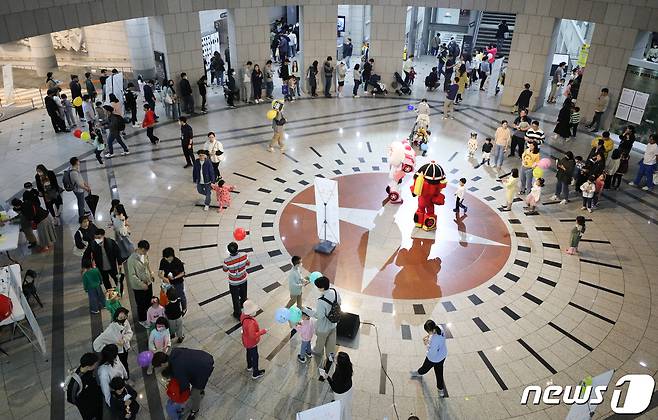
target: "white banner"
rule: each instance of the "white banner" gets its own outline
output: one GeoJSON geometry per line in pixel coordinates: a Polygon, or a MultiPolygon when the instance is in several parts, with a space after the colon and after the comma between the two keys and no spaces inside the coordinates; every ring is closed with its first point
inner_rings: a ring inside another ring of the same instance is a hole
{"type": "Polygon", "coordinates": [[[105,88],[107,96],[107,102],[109,105],[109,94],[112,93],[117,97],[122,105],[124,101],[123,94],[123,87],[124,81],[123,74],[124,73],[120,72],[116,74],[111,74],[108,78],[106,82],[105,88]]]}
{"type": "Polygon", "coordinates": [[[338,184],[336,181],[324,178],[316,177],[314,182],[315,190],[315,199],[318,237],[322,240],[326,240],[336,244],[340,243],[339,228],[339,215],[338,192],[338,184]]]}

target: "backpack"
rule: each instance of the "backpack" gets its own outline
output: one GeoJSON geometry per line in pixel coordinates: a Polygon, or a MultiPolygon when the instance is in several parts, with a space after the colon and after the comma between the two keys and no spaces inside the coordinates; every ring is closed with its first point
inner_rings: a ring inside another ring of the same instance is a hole
{"type": "Polygon", "coordinates": [[[63,174],[62,181],[63,186],[65,190],[70,192],[75,190],[75,184],[73,181],[71,177],[71,170],[70,168],[66,170],[65,170],[63,174]]]}
{"type": "Polygon", "coordinates": [[[79,397],[82,391],[83,387],[82,381],[78,373],[73,369],[67,377],[64,384],[64,388],[66,393],[66,400],[72,404],[77,405],[79,401],[79,397]]]}
{"type": "Polygon", "coordinates": [[[334,291],[336,297],[333,302],[330,301],[323,296],[319,298],[331,305],[331,309],[326,315],[326,317],[330,322],[335,324],[339,322],[341,315],[341,310],[340,305],[337,300],[337,293],[335,289],[330,289],[334,291]]]}

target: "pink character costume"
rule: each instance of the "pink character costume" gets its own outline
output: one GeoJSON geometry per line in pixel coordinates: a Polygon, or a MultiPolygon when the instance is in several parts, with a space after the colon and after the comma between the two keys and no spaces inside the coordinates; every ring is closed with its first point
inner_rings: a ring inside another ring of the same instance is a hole
{"type": "Polygon", "coordinates": [[[388,155],[389,169],[389,183],[386,189],[391,203],[398,204],[402,202],[399,186],[406,174],[412,172],[414,168],[416,155],[408,140],[405,139],[401,141],[396,141],[392,143],[389,149],[388,155]]]}

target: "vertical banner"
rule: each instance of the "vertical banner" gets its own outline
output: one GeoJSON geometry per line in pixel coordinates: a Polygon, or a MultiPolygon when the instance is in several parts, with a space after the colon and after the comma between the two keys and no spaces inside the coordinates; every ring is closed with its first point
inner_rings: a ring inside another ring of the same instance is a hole
{"type": "Polygon", "coordinates": [[[589,44],[585,43],[581,46],[579,53],[577,62],[578,66],[583,68],[586,67],[589,52],[590,46],[589,44]]]}
{"type": "Polygon", "coordinates": [[[487,96],[493,97],[496,93],[496,88],[498,84],[498,78],[500,77],[503,61],[502,57],[498,59],[496,59],[492,65],[491,73],[488,79],[488,84],[486,92],[487,96]]]}
{"type": "Polygon", "coordinates": [[[13,69],[11,64],[6,64],[8,65],[3,65],[3,81],[5,102],[7,102],[2,105],[6,105],[12,103],[14,96],[13,70],[13,69]]]}
{"type": "Polygon", "coordinates": [[[320,240],[326,240],[335,244],[340,243],[339,226],[338,182],[336,181],[324,178],[316,177],[314,181],[317,227],[318,236],[320,240]]]}
{"type": "Polygon", "coordinates": [[[105,87],[107,96],[108,103],[109,105],[109,94],[112,92],[123,105],[123,101],[124,95],[123,97],[124,81],[123,74],[124,73],[120,72],[116,74],[111,74],[109,78],[107,79],[105,87]]]}

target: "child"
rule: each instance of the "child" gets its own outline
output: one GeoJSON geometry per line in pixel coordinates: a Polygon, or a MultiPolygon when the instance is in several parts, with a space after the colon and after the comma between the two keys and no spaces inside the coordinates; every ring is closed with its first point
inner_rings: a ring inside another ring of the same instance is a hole
{"type": "Polygon", "coordinates": [[[83,101],[82,108],[84,117],[87,122],[89,132],[93,138],[95,130],[95,121],[96,117],[93,104],[89,95],[86,94],[82,96],[83,101]]]}
{"type": "Polygon", "coordinates": [[[468,156],[469,158],[473,158],[477,149],[478,144],[477,137],[477,133],[472,132],[469,139],[467,144],[468,152],[468,156]]]}
{"type": "Polygon", "coordinates": [[[620,159],[619,166],[617,170],[612,177],[610,188],[617,190],[620,187],[623,175],[627,173],[628,169],[629,156],[627,151],[622,151],[620,159]]]}
{"type": "Polygon", "coordinates": [[[596,188],[594,176],[590,176],[580,187],[581,192],[582,190],[583,204],[581,210],[586,210],[592,213],[592,203],[596,188]]]}
{"type": "Polygon", "coordinates": [[[77,126],[73,114],[73,107],[72,103],[68,99],[66,94],[61,94],[62,105],[64,109],[64,115],[69,129],[74,126],[77,126]]]}
{"type": "Polygon", "coordinates": [[[89,300],[90,310],[92,314],[100,314],[100,309],[106,305],[106,300],[101,287],[102,277],[98,268],[92,268],[91,260],[82,259],[83,274],[82,279],[85,292],[88,294],[89,300]]]}
{"type": "Polygon", "coordinates": [[[409,83],[408,81],[409,86],[412,86],[414,84],[415,78],[416,73],[414,67],[412,67],[410,68],[409,77],[409,83]]]}
{"type": "Polygon", "coordinates": [[[576,216],[576,225],[571,229],[570,247],[567,249],[566,254],[573,255],[578,253],[578,246],[579,242],[583,235],[586,229],[586,223],[585,217],[581,216],[576,216]]]}
{"type": "Polygon", "coordinates": [[[135,419],[140,408],[139,403],[136,401],[137,397],[137,392],[120,377],[114,377],[110,382],[111,393],[110,400],[110,410],[115,417],[119,419],[124,419],[131,420],[135,419]]]}
{"type": "Polygon", "coordinates": [[[216,184],[211,183],[211,189],[216,192],[216,197],[218,208],[217,212],[220,213],[226,208],[230,207],[231,201],[231,196],[230,192],[234,190],[234,186],[226,184],[224,180],[220,178],[216,184]]]}
{"type": "Polygon", "coordinates": [[[161,140],[156,136],[154,134],[154,126],[156,122],[155,113],[151,108],[149,104],[144,104],[143,106],[145,113],[144,118],[142,123],[142,127],[146,129],[146,134],[150,141],[153,145],[158,144],[161,140]]]}
{"type": "Polygon", "coordinates": [[[110,315],[110,319],[114,319],[117,310],[123,306],[120,301],[121,295],[116,289],[112,288],[106,291],[105,298],[106,296],[105,308],[109,311],[110,315]]]}
{"type": "Polygon", "coordinates": [[[149,325],[150,332],[155,327],[155,323],[158,318],[165,316],[164,309],[160,304],[159,298],[155,296],[151,298],[151,305],[147,311],[147,320],[146,320],[149,325]]]}
{"type": "MultiPolygon", "coordinates": [[[[164,316],[160,316],[154,323],[155,327],[149,334],[148,346],[150,351],[154,353],[159,352],[167,353],[168,354],[171,348],[171,339],[169,329],[169,324],[167,320],[164,316]]],[[[147,371],[147,375],[151,375],[153,371],[153,367],[150,363],[147,371]]]]}
{"type": "Polygon", "coordinates": [[[174,287],[167,289],[167,297],[169,301],[165,308],[165,313],[166,317],[169,322],[170,336],[171,339],[178,337],[177,342],[182,343],[185,337],[183,333],[182,307],[180,298],[174,287]]]}
{"type": "Polygon", "coordinates": [[[586,172],[582,170],[585,168],[585,162],[582,156],[579,155],[575,157],[575,161],[573,178],[573,182],[577,190],[579,190],[581,185],[587,179],[586,172]]]}
{"type": "Polygon", "coordinates": [[[466,213],[468,208],[463,204],[465,189],[465,185],[467,181],[466,178],[461,178],[457,187],[455,194],[455,205],[454,212],[459,213],[460,208],[464,208],[464,213],[466,213]]]}
{"type": "Polygon", "coordinates": [[[268,332],[264,329],[260,329],[258,322],[254,317],[258,309],[257,305],[251,300],[246,300],[244,303],[242,313],[240,316],[240,322],[242,326],[242,342],[246,350],[247,366],[247,370],[252,372],[252,379],[257,379],[263,376],[266,371],[258,368],[258,351],[257,346],[261,336],[268,332]]]}
{"type": "Polygon", "coordinates": [[[312,354],[311,349],[311,343],[314,333],[315,326],[313,321],[308,313],[305,309],[302,309],[302,319],[295,328],[300,334],[301,340],[301,346],[299,355],[297,356],[299,363],[304,363],[311,358],[312,354]]]}
{"type": "Polygon", "coordinates": [[[485,140],[485,142],[482,147],[482,159],[481,163],[474,168],[478,168],[486,163],[487,165],[491,166],[490,163],[490,155],[493,148],[492,138],[488,137],[485,140]]]}
{"type": "Polygon", "coordinates": [[[530,192],[526,198],[528,213],[526,214],[532,214],[536,213],[536,206],[540,201],[541,191],[543,186],[545,182],[543,178],[538,178],[532,187],[530,192]]]}
{"type": "Polygon", "coordinates": [[[598,203],[603,190],[604,189],[606,176],[605,174],[602,174],[596,179],[595,184],[595,193],[593,199],[593,207],[598,207],[598,203]]]}
{"type": "Polygon", "coordinates": [[[288,101],[293,101],[294,99],[295,84],[296,80],[293,76],[290,76],[286,82],[282,87],[282,92],[284,96],[284,99],[288,101]]]}
{"type": "Polygon", "coordinates": [[[571,138],[575,139],[577,134],[577,130],[581,117],[580,111],[580,107],[575,106],[571,112],[569,124],[571,129],[571,138]]]}
{"type": "Polygon", "coordinates": [[[504,182],[504,186],[506,195],[506,200],[507,204],[499,210],[504,211],[510,211],[512,207],[513,201],[518,189],[519,173],[518,168],[513,168],[509,176],[506,181],[502,181],[502,179],[499,179],[499,182],[504,182]]]}
{"type": "Polygon", "coordinates": [[[96,128],[94,134],[93,142],[92,143],[94,147],[94,151],[96,158],[100,165],[104,165],[104,162],[102,158],[102,153],[106,147],[103,137],[102,132],[100,128],[96,128]]]}
{"type": "Polygon", "coordinates": [[[95,106],[96,122],[97,126],[101,128],[104,133],[108,133],[107,132],[109,126],[109,123],[107,111],[103,107],[103,103],[100,101],[96,101],[95,106]]]}
{"type": "Polygon", "coordinates": [[[181,390],[179,382],[175,378],[171,378],[168,383],[166,393],[168,397],[166,405],[166,412],[170,419],[175,420],[181,420],[185,418],[183,415],[187,401],[190,397],[190,392],[189,388],[181,390]]]}

